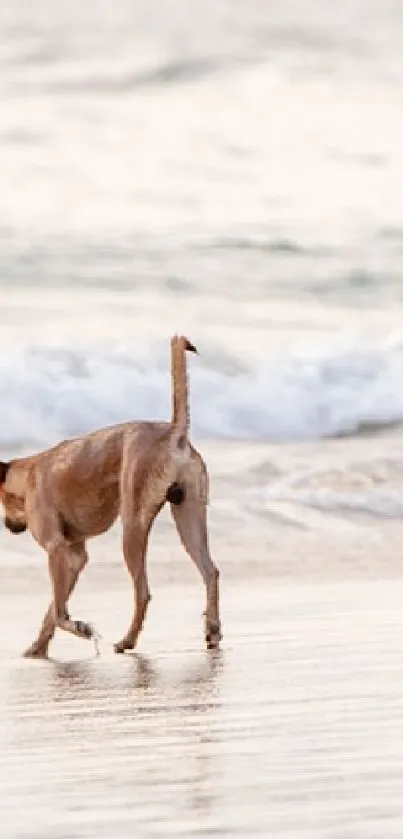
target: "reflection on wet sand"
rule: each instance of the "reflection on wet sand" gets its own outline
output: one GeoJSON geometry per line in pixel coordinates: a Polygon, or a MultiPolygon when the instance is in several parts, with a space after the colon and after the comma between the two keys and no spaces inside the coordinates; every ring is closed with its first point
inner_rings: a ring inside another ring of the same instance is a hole
{"type": "MultiPolygon", "coordinates": [[[[61,640],[52,659],[36,662],[0,656],[0,786],[5,817],[1,839],[105,839],[171,836],[196,837],[271,836],[298,839],[384,839],[401,839],[403,827],[401,734],[403,723],[403,705],[401,687],[403,636],[401,617],[402,584],[397,580],[343,584],[258,586],[249,584],[247,600],[243,583],[226,587],[225,611],[226,640],[222,652],[210,654],[200,648],[200,637],[188,632],[186,650],[177,645],[178,625],[169,622],[163,631],[157,610],[141,643],[145,651],[119,657],[105,651],[100,657],[93,657],[86,646],[61,640]]],[[[21,614],[26,605],[16,587],[15,601],[21,614]]],[[[189,588],[189,614],[197,610],[189,588]]],[[[112,628],[118,616],[110,614],[112,628]]]]}
{"type": "MultiPolygon", "coordinates": [[[[145,821],[162,818],[175,792],[181,788],[181,807],[196,815],[212,806],[210,773],[214,771],[214,759],[209,749],[214,736],[209,730],[208,718],[220,708],[219,685],[224,665],[224,654],[203,652],[172,664],[139,653],[109,660],[93,659],[74,661],[59,661],[52,659],[17,666],[9,675],[6,704],[7,733],[2,746],[11,758],[6,769],[4,758],[0,762],[2,780],[9,804],[16,807],[25,787],[33,792],[33,818],[42,835],[46,835],[46,823],[55,807],[67,809],[63,817],[64,825],[69,825],[69,836],[91,836],[95,822],[98,836],[109,836],[111,828],[123,831],[138,820],[133,817],[133,808],[143,811],[145,821]],[[84,828],[77,814],[86,809],[85,801],[95,808],[96,814],[92,827],[84,828]],[[38,821],[42,806],[47,813],[45,821],[38,821]]],[[[18,816],[9,836],[19,837],[24,820],[18,816]]]]}

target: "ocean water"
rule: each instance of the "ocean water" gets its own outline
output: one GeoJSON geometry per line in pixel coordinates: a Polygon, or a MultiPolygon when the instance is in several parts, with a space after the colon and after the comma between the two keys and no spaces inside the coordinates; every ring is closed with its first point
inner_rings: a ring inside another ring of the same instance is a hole
{"type": "Polygon", "coordinates": [[[175,7],[165,2],[57,2],[3,5],[0,11],[0,61],[2,92],[0,131],[2,186],[0,192],[0,380],[2,445],[39,444],[130,417],[160,417],[169,415],[168,338],[174,330],[188,332],[202,354],[192,366],[192,430],[198,437],[273,441],[319,439],[403,420],[401,309],[402,302],[403,200],[398,185],[403,175],[401,87],[403,66],[400,49],[403,13],[399,3],[344,0],[331,9],[316,0],[273,7],[263,2],[192,2],[175,7]]]}
{"type": "Polygon", "coordinates": [[[0,4],[0,458],[45,447],[65,437],[123,420],[170,417],[169,338],[176,331],[187,334],[201,354],[189,360],[192,438],[206,458],[211,476],[210,534],[213,554],[221,570],[224,638],[222,656],[205,657],[201,637],[202,588],[173,535],[168,511],[161,511],[150,545],[151,610],[137,657],[113,658],[109,644],[121,635],[131,610],[131,593],[122,565],[116,530],[91,544],[91,564],[74,597],[73,616],[93,620],[105,640],[100,660],[75,639],[57,636],[51,662],[22,662],[20,652],[32,640],[48,595],[44,558],[27,536],[14,539],[0,528],[0,778],[3,839],[126,837],[272,836],[298,839],[379,839],[402,836],[401,684],[401,523],[403,516],[403,274],[403,52],[403,5],[395,0],[282,0],[190,0],[177,4],[161,0],[33,0],[0,4]]]}

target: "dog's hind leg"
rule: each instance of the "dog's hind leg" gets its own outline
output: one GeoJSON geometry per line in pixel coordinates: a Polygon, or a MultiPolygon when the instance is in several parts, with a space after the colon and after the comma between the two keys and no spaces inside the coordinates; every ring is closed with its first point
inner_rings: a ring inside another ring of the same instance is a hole
{"type": "Polygon", "coordinates": [[[171,504],[171,510],[182,544],[200,572],[204,582],[206,594],[206,605],[204,615],[205,623],[204,630],[207,649],[213,649],[218,648],[221,637],[221,630],[219,610],[219,573],[210,556],[208,540],[206,505],[197,485],[190,482],[185,484],[184,491],[184,499],[178,504],[171,504]]]}
{"type": "MultiPolygon", "coordinates": [[[[37,638],[34,642],[24,653],[24,657],[46,657],[49,644],[53,637],[56,629],[55,612],[53,603],[52,601],[45,615],[37,638]]],[[[66,604],[74,589],[80,574],[88,562],[88,555],[84,543],[77,543],[69,547],[68,561],[67,586],[65,600],[66,604]]]]}
{"type": "Polygon", "coordinates": [[[120,653],[134,648],[139,634],[143,626],[149,602],[151,598],[149,590],[146,568],[146,554],[149,528],[145,530],[135,519],[124,525],[123,538],[123,556],[132,579],[134,591],[134,609],[132,621],[128,630],[122,640],[114,645],[115,652],[120,653]]]}

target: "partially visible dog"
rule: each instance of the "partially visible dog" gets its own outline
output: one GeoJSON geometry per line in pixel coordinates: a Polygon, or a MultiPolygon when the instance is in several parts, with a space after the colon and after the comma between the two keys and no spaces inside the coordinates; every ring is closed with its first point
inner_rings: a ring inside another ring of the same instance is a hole
{"type": "Polygon", "coordinates": [[[146,565],[147,541],[154,519],[166,501],[170,502],[172,513],[182,544],[196,565],[203,579],[206,593],[205,620],[205,639],[207,648],[217,648],[221,637],[219,611],[218,571],[209,554],[206,514],[208,490],[208,475],[203,459],[188,441],[189,422],[186,351],[197,352],[185,337],[174,336],[171,341],[172,411],[171,422],[131,422],[102,429],[79,438],[62,442],[54,447],[29,457],[0,462],[0,498],[5,510],[5,526],[13,533],[21,533],[27,529],[48,555],[52,600],[35,641],[24,654],[31,657],[45,657],[56,627],[84,638],[91,638],[94,630],[88,623],[70,618],[67,607],[68,600],[87,561],[86,540],[107,531],[120,514],[123,531],[123,555],[134,585],[134,614],[127,632],[115,649],[119,654],[134,647],[143,625],[150,597],[146,565]]]}

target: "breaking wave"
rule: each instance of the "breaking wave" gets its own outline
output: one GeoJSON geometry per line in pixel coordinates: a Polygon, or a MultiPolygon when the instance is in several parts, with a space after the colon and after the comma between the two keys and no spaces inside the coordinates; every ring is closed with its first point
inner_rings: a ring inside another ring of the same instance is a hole
{"type": "MultiPolygon", "coordinates": [[[[403,349],[399,347],[373,348],[354,346],[342,350],[263,356],[252,366],[213,357],[191,360],[191,432],[197,437],[276,441],[305,440],[358,433],[366,428],[380,427],[403,421],[403,349]]],[[[0,397],[1,403],[0,443],[5,447],[26,443],[49,444],[63,437],[76,435],[101,426],[132,419],[166,419],[170,413],[169,375],[166,348],[154,347],[140,353],[117,347],[82,349],[67,347],[28,346],[23,349],[3,351],[0,361],[0,397]]]]}

